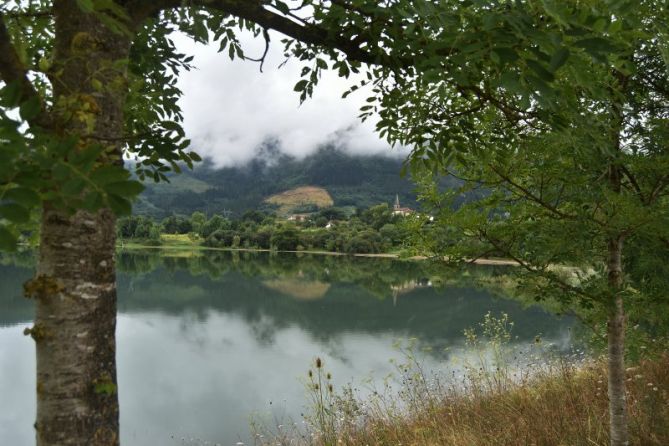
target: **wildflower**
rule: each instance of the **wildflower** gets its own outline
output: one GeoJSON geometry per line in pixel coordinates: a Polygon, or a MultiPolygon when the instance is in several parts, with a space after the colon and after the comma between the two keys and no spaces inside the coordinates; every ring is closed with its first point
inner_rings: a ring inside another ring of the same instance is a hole
{"type": "Polygon", "coordinates": [[[320,369],[322,366],[322,359],[321,361],[320,357],[317,357],[315,362],[316,368],[320,369]]]}

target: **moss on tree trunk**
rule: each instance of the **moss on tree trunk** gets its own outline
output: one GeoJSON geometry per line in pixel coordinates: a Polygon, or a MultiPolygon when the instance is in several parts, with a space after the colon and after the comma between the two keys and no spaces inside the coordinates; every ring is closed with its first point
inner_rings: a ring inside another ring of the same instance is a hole
{"type": "MultiPolygon", "coordinates": [[[[46,202],[43,209],[37,277],[26,284],[26,294],[36,299],[35,325],[29,332],[36,341],[37,363],[37,420],[35,426],[38,446],[87,445],[113,446],[119,444],[119,414],[117,390],[115,334],[116,320],[116,293],[114,255],[116,218],[109,209],[104,208],[94,213],[79,211],[71,215],[46,202]]],[[[53,67],[50,74],[54,97],[55,132],[63,137],[76,136],[78,150],[86,150],[93,145],[102,145],[103,150],[97,162],[104,164],[122,164],[120,138],[123,134],[123,112],[127,86],[125,67],[112,64],[129,56],[130,36],[112,32],[99,21],[96,15],[83,13],[75,0],[54,1],[55,35],[53,53],[53,67]]]]}

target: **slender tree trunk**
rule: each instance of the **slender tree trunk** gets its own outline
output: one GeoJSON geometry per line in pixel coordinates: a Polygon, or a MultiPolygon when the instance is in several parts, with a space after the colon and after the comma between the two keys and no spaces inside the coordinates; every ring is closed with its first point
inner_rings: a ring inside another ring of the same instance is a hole
{"type": "Polygon", "coordinates": [[[609,287],[613,294],[607,325],[608,343],[608,387],[610,422],[610,446],[627,446],[629,443],[625,381],[624,350],[625,328],[625,317],[623,299],[620,294],[622,286],[622,259],[623,237],[611,238],[608,243],[609,258],[608,263],[608,277],[609,287]]]}
{"type": "MultiPolygon", "coordinates": [[[[629,446],[629,440],[625,377],[625,322],[624,303],[622,295],[623,279],[622,255],[625,236],[619,233],[608,237],[608,259],[607,263],[608,277],[608,285],[610,296],[607,326],[608,354],[608,388],[610,432],[610,446],[629,446]]],[[[613,115],[611,133],[612,147],[617,153],[621,153],[621,136],[624,123],[624,117],[623,106],[615,100],[611,103],[613,115]]],[[[622,170],[617,159],[612,158],[608,168],[608,186],[611,191],[618,195],[622,194],[622,170]]],[[[616,72],[618,93],[626,92],[627,78],[621,72],[616,72]]],[[[612,97],[617,97],[617,93],[613,92],[612,97]]]]}
{"type": "MultiPolygon", "coordinates": [[[[115,355],[116,297],[114,253],[115,249],[115,217],[108,208],[94,213],[79,211],[71,216],[47,203],[43,209],[37,276],[25,285],[27,295],[36,299],[35,325],[29,332],[36,342],[37,362],[37,406],[36,437],[38,446],[117,446],[119,442],[119,415],[115,355]]],[[[56,133],[64,137],[77,136],[79,149],[83,150],[100,141],[120,141],[123,133],[123,110],[126,93],[126,68],[113,66],[112,62],[129,57],[130,40],[127,36],[112,32],[100,22],[94,14],[83,13],[75,0],[54,0],[55,34],[51,80],[56,106],[54,110],[56,133]]],[[[121,147],[118,142],[106,143],[98,162],[122,164],[121,147]]]]}

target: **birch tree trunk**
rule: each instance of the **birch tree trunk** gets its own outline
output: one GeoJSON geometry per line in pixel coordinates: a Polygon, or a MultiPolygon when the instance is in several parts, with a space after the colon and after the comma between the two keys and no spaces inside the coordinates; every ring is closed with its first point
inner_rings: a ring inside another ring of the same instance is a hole
{"type": "Polygon", "coordinates": [[[611,238],[608,243],[609,258],[608,263],[608,277],[609,287],[613,294],[607,324],[608,350],[608,387],[610,422],[610,446],[627,446],[629,442],[627,419],[627,409],[625,385],[624,349],[625,335],[625,317],[623,299],[620,294],[622,286],[622,259],[623,237],[611,238]]]}
{"type": "MultiPolygon", "coordinates": [[[[115,333],[116,320],[115,249],[115,215],[107,208],[94,213],[79,211],[73,215],[66,214],[47,203],[43,209],[37,276],[25,285],[26,294],[36,299],[35,325],[29,332],[36,341],[37,363],[37,400],[36,441],[38,446],[75,445],[115,446],[119,444],[119,415],[117,391],[115,333]]],[[[75,0],[55,0],[53,8],[55,17],[55,46],[53,52],[53,73],[51,80],[55,101],[54,112],[58,134],[63,136],[78,135],[78,148],[85,149],[91,144],[103,142],[106,148],[98,161],[102,163],[122,163],[120,140],[123,133],[123,110],[127,87],[125,67],[110,68],[110,63],[129,57],[130,40],[127,36],[112,32],[96,19],[96,15],[83,13],[75,0]],[[86,121],[80,112],[89,113],[86,121]]]]}

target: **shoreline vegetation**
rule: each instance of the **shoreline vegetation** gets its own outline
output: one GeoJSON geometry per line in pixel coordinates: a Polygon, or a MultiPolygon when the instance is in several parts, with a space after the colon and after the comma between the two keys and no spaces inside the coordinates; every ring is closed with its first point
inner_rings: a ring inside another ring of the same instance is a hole
{"type": "MultiPolygon", "coordinates": [[[[307,433],[289,429],[258,429],[262,445],[328,446],[342,444],[351,446],[382,445],[496,446],[561,445],[584,446],[606,446],[609,442],[607,379],[605,360],[601,359],[580,367],[559,363],[534,378],[509,387],[499,386],[499,381],[489,381],[479,375],[475,378],[469,377],[464,391],[458,392],[451,388],[427,389],[421,384],[403,390],[406,407],[402,409],[386,398],[377,396],[365,402],[358,401],[348,393],[323,398],[323,409],[315,407],[309,415],[311,431],[307,433]]],[[[630,445],[657,446],[669,444],[669,356],[665,354],[653,360],[645,360],[627,369],[626,378],[628,389],[627,399],[630,418],[630,445]]]]}
{"type": "Polygon", "coordinates": [[[245,249],[283,251],[333,252],[347,254],[396,254],[401,257],[408,257],[419,254],[414,247],[415,225],[417,221],[428,217],[398,204],[393,207],[383,203],[366,209],[354,209],[331,207],[321,209],[299,208],[303,213],[284,214],[255,210],[236,217],[215,214],[209,215],[197,211],[190,215],[171,215],[159,221],[145,215],[136,215],[120,219],[117,223],[117,239],[120,244],[137,244],[145,246],[163,245],[197,247],[245,249]]]}
{"type": "MultiPolygon", "coordinates": [[[[255,252],[308,254],[313,255],[348,256],[370,258],[384,258],[400,260],[412,260],[416,261],[429,259],[430,257],[423,255],[417,255],[405,256],[400,253],[346,253],[333,251],[311,250],[280,250],[256,248],[209,247],[197,242],[190,242],[184,239],[179,240],[161,235],[161,244],[146,244],[139,241],[128,241],[117,243],[117,249],[126,250],[159,250],[168,251],[172,250],[177,251],[181,250],[204,251],[255,252]]],[[[500,258],[479,258],[471,261],[472,264],[480,265],[499,266],[518,266],[517,262],[513,260],[500,258]]]]}
{"type": "MultiPolygon", "coordinates": [[[[472,360],[463,359],[459,371],[439,376],[424,369],[412,348],[403,351],[406,363],[396,365],[399,390],[386,387],[361,399],[350,385],[339,389],[335,387],[336,380],[319,357],[308,372],[305,384],[311,403],[301,426],[295,423],[273,426],[254,421],[251,426],[258,445],[331,446],[342,444],[351,446],[386,445],[513,446],[543,445],[606,446],[610,440],[608,415],[607,364],[604,356],[592,359],[581,349],[565,357],[556,357],[531,346],[523,352],[509,346],[511,323],[504,313],[497,319],[488,313],[478,330],[465,330],[466,344],[476,352],[472,360]]],[[[661,350],[648,353],[626,369],[627,403],[630,416],[630,445],[657,446],[669,444],[669,354],[661,350]]]]}

